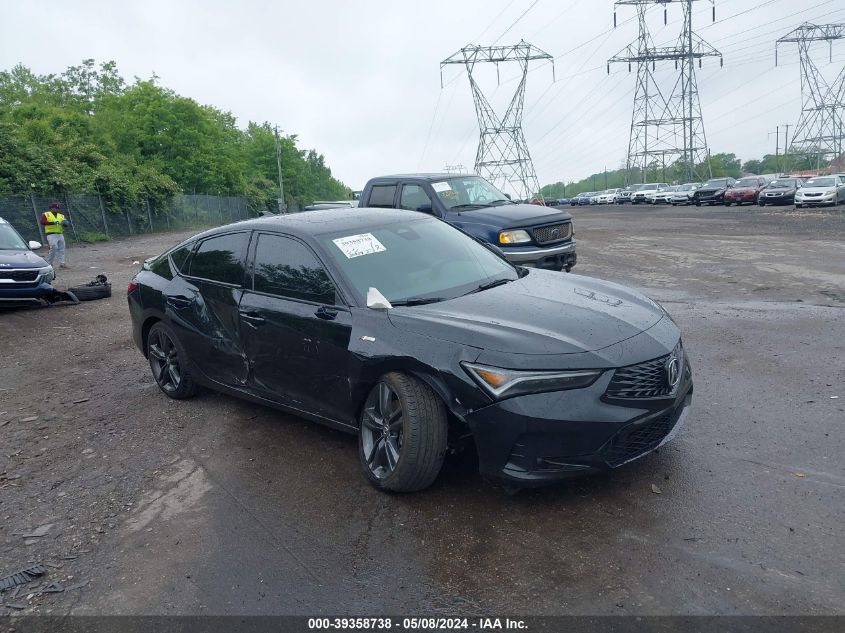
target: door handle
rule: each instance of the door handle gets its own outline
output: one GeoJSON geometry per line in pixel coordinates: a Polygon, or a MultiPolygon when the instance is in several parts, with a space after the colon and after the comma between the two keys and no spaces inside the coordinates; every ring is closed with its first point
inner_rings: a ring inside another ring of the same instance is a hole
{"type": "Polygon", "coordinates": [[[266,322],[265,319],[254,312],[240,311],[239,314],[242,320],[253,327],[257,327],[264,324],[266,322]]]}
{"type": "Polygon", "coordinates": [[[315,311],[314,315],[318,318],[325,320],[334,320],[338,314],[337,310],[325,306],[321,306],[315,311]]]}
{"type": "Polygon", "coordinates": [[[194,300],[186,297],[178,296],[166,296],[166,303],[174,307],[186,307],[192,305],[194,302],[194,300]]]}

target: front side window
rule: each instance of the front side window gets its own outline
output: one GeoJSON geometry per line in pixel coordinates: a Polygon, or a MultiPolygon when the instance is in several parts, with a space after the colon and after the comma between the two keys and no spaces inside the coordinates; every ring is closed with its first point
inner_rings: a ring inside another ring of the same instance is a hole
{"type": "Polygon", "coordinates": [[[424,205],[431,205],[431,201],[428,195],[420,185],[412,184],[407,184],[402,187],[400,199],[400,208],[415,211],[424,205]]]}
{"type": "Polygon", "coordinates": [[[200,243],[190,262],[190,272],[191,276],[218,282],[237,285],[242,284],[245,270],[244,263],[249,235],[248,233],[234,233],[207,239],[200,243]]]}
{"type": "Polygon", "coordinates": [[[331,305],[336,304],[336,294],[334,285],[323,267],[310,249],[301,243],[291,238],[269,234],[260,234],[256,248],[253,281],[253,289],[258,292],[331,305]]]}
{"type": "Polygon", "coordinates": [[[374,185],[370,194],[369,207],[388,208],[392,208],[394,205],[394,200],[396,189],[396,185],[374,185]]]}
{"type": "Polygon", "coordinates": [[[440,220],[423,216],[418,220],[397,222],[358,231],[354,234],[344,233],[332,233],[320,236],[321,246],[335,262],[354,289],[359,300],[363,305],[369,287],[376,287],[391,303],[414,299],[450,299],[476,289],[482,284],[501,279],[513,280],[518,278],[517,270],[507,262],[473,239],[440,220]]]}

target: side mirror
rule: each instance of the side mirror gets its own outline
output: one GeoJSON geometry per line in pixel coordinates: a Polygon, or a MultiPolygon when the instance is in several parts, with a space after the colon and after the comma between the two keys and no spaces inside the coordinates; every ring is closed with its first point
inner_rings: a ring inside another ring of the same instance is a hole
{"type": "Polygon", "coordinates": [[[434,212],[433,208],[431,203],[426,203],[419,205],[415,211],[431,214],[435,213],[434,212]]]}
{"type": "Polygon", "coordinates": [[[38,241],[30,240],[28,243],[28,247],[32,250],[36,250],[42,248],[42,244],[38,241]]]}

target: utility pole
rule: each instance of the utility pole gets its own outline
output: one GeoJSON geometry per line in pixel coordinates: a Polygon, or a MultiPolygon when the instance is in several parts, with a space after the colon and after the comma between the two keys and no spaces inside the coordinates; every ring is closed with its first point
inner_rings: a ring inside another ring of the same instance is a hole
{"type": "Polygon", "coordinates": [[[274,128],[277,165],[279,182],[279,192],[278,209],[279,213],[287,213],[287,206],[284,200],[284,190],[281,155],[281,144],[279,135],[278,126],[275,126],[274,128]]]}
{"type": "Polygon", "coordinates": [[[788,161],[788,153],[789,143],[788,141],[790,124],[785,124],[784,149],[783,159],[782,164],[782,169],[784,173],[787,173],[788,161]]]}
{"type": "Polygon", "coordinates": [[[791,152],[815,157],[817,169],[821,168],[821,162],[837,158],[841,145],[841,124],[845,111],[845,66],[831,84],[827,83],[815,63],[811,54],[812,44],[818,42],[828,42],[832,57],[833,41],[845,39],[845,23],[820,25],[805,23],[776,41],[775,60],[777,67],[779,45],[787,43],[796,43],[799,49],[801,82],[802,111],[794,132],[790,148],[791,152]]]}
{"type": "Polygon", "coordinates": [[[703,180],[712,176],[696,79],[694,61],[698,60],[700,68],[704,57],[718,57],[722,63],[722,53],[693,33],[692,12],[693,0],[616,0],[614,7],[614,27],[616,23],[616,8],[622,5],[634,6],[637,11],[639,26],[638,39],[608,61],[608,74],[612,63],[626,63],[630,72],[634,63],[638,67],[628,153],[627,169],[642,171],[644,183],[648,178],[649,168],[659,157],[665,162],[666,155],[675,156],[685,165],[688,181],[703,180]],[[668,23],[667,5],[680,3],[684,11],[683,29],[675,46],[655,46],[646,19],[647,11],[656,4],[664,8],[664,26],[668,23]],[[656,63],[658,62],[673,61],[681,76],[672,83],[672,93],[664,93],[656,79],[656,63]],[[703,173],[698,174],[698,166],[704,164],[703,173]]]}
{"type": "Polygon", "coordinates": [[[465,66],[473,97],[479,127],[480,137],[474,169],[475,173],[486,178],[501,189],[514,191],[519,198],[530,199],[535,196],[542,198],[539,184],[522,128],[522,123],[525,89],[530,62],[537,60],[551,62],[554,79],[554,60],[551,55],[522,40],[516,45],[487,47],[468,45],[440,63],[442,85],[442,70],[445,65],[458,64],[465,66]],[[477,64],[491,63],[497,65],[507,62],[518,64],[522,73],[505,114],[501,117],[496,113],[477,82],[473,72],[477,64]]]}
{"type": "Polygon", "coordinates": [[[604,170],[605,190],[609,189],[608,188],[608,180],[607,169],[605,165],[604,170]]]}
{"type": "Polygon", "coordinates": [[[462,164],[452,165],[454,164],[446,164],[444,167],[444,171],[448,174],[454,174],[452,173],[458,174],[466,172],[466,167],[462,164]]]}

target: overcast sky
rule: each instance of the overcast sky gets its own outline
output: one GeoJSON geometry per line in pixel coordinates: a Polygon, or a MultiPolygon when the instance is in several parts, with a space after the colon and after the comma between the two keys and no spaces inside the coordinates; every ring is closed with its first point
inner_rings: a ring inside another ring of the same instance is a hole
{"type": "MultiPolygon", "coordinates": [[[[607,76],[606,61],[637,37],[633,7],[619,7],[619,28],[613,29],[613,0],[434,0],[410,2],[399,0],[248,1],[147,0],[142,2],[3,1],[0,11],[0,66],[7,68],[19,62],[39,73],[59,72],[89,56],[99,61],[115,60],[126,79],[157,74],[163,84],[181,94],[232,112],[244,127],[249,120],[273,122],[324,154],[335,175],[356,190],[371,176],[402,171],[441,171],[446,164],[473,166],[479,133],[466,74],[457,65],[445,68],[442,88],[439,62],[467,44],[504,45],[524,39],[554,56],[557,82],[552,84],[551,67],[538,62],[529,75],[523,127],[541,184],[579,179],[599,170],[625,164],[635,76],[619,65],[607,76]]],[[[774,66],[774,41],[803,22],[845,22],[845,3],[841,0],[716,0],[717,22],[712,25],[710,0],[696,1],[695,26],[700,35],[725,54],[725,67],[710,59],[697,74],[710,151],[728,151],[748,160],[775,150],[775,126],[796,123],[801,107],[797,46],[782,48],[779,68],[774,66]]],[[[681,7],[670,5],[666,27],[659,7],[650,12],[655,44],[674,42],[681,28],[681,7]]],[[[514,71],[502,66],[499,87],[494,71],[478,74],[495,107],[501,107],[516,86],[514,71]]],[[[845,65],[845,40],[834,44],[832,65],[825,44],[817,49],[820,68],[829,80],[845,65]]],[[[672,82],[673,70],[668,64],[660,76],[672,82]]]]}

